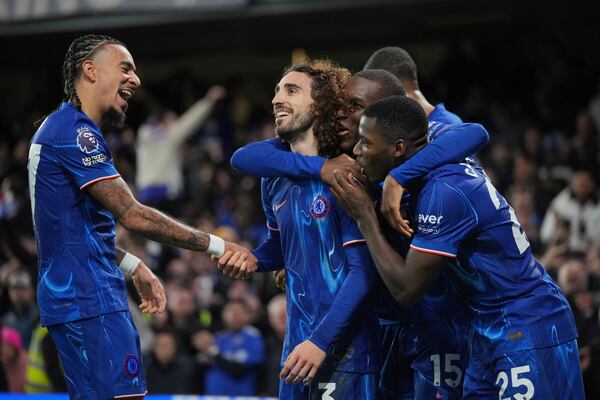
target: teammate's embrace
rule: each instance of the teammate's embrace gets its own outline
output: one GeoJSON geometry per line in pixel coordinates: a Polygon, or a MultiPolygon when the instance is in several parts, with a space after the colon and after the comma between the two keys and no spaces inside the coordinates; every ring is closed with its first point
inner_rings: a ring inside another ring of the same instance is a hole
{"type": "MultiPolygon", "coordinates": [[[[471,311],[472,347],[463,390],[463,399],[584,399],[576,339],[577,334],[572,313],[564,296],[532,254],[530,246],[512,209],[495,189],[480,167],[473,163],[456,163],[443,166],[426,175],[414,190],[418,194],[412,219],[417,229],[405,261],[390,245],[382,233],[369,194],[348,177],[337,174],[333,190],[343,206],[356,221],[366,240],[381,277],[397,300],[404,304],[411,304],[419,300],[427,291],[430,284],[441,274],[454,285],[467,302],[471,311]]],[[[371,181],[378,182],[393,168],[409,159],[420,151],[427,131],[427,121],[422,108],[414,101],[405,97],[395,96],[372,103],[365,111],[360,123],[358,144],[354,147],[357,160],[371,181]]]]}
{"type": "Polygon", "coordinates": [[[165,307],[166,300],[162,286],[154,275],[138,258],[115,247],[115,219],[127,229],[163,243],[218,255],[229,249],[240,251],[250,270],[255,267],[253,255],[241,247],[187,226],[137,202],[114,166],[110,152],[99,127],[122,127],[129,99],[140,84],[132,56],[121,42],[107,36],[87,35],[74,40],[67,53],[63,67],[66,101],[44,121],[31,141],[28,166],[30,192],[39,259],[38,300],[42,325],[47,326],[61,358],[70,397],[74,399],[103,399],[144,396],[146,389],[140,354],[139,338],[128,310],[123,273],[131,275],[142,299],[141,310],[148,312],[161,312],[165,307]]]}

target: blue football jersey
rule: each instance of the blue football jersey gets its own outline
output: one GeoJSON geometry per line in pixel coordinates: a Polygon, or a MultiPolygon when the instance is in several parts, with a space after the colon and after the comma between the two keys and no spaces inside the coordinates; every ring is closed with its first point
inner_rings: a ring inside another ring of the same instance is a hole
{"type": "Polygon", "coordinates": [[[411,245],[411,249],[442,255],[453,259],[445,269],[444,273],[468,303],[472,313],[472,326],[474,333],[472,355],[478,357],[496,357],[518,351],[563,343],[577,336],[572,313],[564,295],[532,254],[530,245],[512,209],[493,186],[481,168],[474,163],[447,164],[426,176],[417,203],[417,229],[411,245]]]}
{"type": "Polygon", "coordinates": [[[461,118],[457,115],[451,112],[446,109],[444,103],[438,103],[434,108],[434,109],[428,116],[428,121],[434,121],[446,124],[454,124],[462,122],[461,118]]]}
{"type": "MultiPolygon", "coordinates": [[[[308,339],[324,320],[350,271],[344,247],[365,242],[355,222],[338,205],[328,186],[318,180],[278,178],[265,178],[262,182],[263,208],[265,212],[269,229],[279,231],[286,272],[287,326],[282,359],[286,359],[295,346],[308,339]]],[[[363,301],[353,313],[350,325],[340,333],[340,339],[335,341],[321,369],[347,372],[366,373],[376,372],[379,367],[379,346],[376,320],[371,301],[363,301]]]]}
{"type": "Polygon", "coordinates": [[[84,189],[88,186],[101,180],[117,178],[119,174],[114,167],[110,151],[99,129],[94,121],[68,103],[63,103],[60,108],[47,117],[32,139],[30,147],[28,167],[31,202],[39,257],[38,300],[41,322],[45,326],[96,316],[111,312],[128,310],[124,278],[116,264],[114,217],[84,189]]]}

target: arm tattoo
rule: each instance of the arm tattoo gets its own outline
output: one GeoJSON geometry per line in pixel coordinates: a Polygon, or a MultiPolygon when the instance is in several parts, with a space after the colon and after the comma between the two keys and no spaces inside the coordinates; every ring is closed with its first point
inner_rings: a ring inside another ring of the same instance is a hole
{"type": "Polygon", "coordinates": [[[149,239],[165,244],[197,251],[206,251],[209,243],[209,235],[202,231],[197,230],[178,221],[155,209],[140,204],[133,196],[125,181],[121,177],[98,182],[88,188],[90,194],[112,213],[115,219],[124,227],[149,239]]]}

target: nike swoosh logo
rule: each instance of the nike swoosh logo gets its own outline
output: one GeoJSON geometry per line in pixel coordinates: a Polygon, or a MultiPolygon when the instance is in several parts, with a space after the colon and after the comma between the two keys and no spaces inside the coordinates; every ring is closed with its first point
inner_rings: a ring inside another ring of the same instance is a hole
{"type": "Polygon", "coordinates": [[[287,203],[287,199],[282,202],[277,204],[275,204],[273,208],[274,212],[276,212],[287,203]]]}

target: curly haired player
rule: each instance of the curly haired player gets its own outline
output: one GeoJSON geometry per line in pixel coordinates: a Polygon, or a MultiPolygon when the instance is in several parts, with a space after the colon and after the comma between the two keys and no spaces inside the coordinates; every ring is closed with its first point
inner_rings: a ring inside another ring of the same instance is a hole
{"type": "MultiPolygon", "coordinates": [[[[280,177],[262,179],[263,209],[268,219],[269,239],[254,251],[259,261],[259,270],[273,270],[285,266],[288,316],[285,342],[282,357],[281,383],[279,397],[287,399],[357,398],[366,399],[375,398],[380,349],[376,321],[369,293],[377,277],[371,258],[356,225],[337,204],[327,185],[317,179],[292,179],[280,177]]],[[[320,60],[293,66],[286,70],[277,86],[272,100],[277,136],[289,144],[293,152],[308,155],[336,156],[339,152],[338,113],[345,105],[344,87],[350,75],[348,71],[328,61],[320,60]]],[[[237,254],[226,253],[219,262],[226,274],[235,267],[237,254]]]]}

